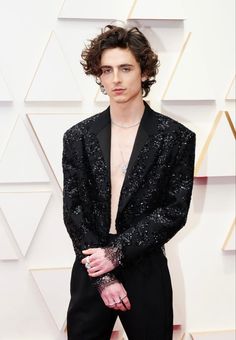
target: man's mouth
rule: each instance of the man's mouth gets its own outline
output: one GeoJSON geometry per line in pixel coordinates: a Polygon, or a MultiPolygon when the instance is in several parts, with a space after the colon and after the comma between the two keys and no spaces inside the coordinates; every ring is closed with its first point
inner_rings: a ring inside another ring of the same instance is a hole
{"type": "Polygon", "coordinates": [[[122,88],[117,88],[113,89],[113,92],[117,94],[120,94],[124,92],[125,90],[122,88]]]}

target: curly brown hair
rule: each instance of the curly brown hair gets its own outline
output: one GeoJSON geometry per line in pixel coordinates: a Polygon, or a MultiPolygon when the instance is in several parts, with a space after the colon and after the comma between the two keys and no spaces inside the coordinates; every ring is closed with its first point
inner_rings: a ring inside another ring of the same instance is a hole
{"type": "Polygon", "coordinates": [[[160,64],[157,53],[156,55],[152,49],[149,42],[142,32],[136,27],[128,29],[112,25],[107,25],[98,36],[91,40],[89,45],[85,47],[81,55],[82,59],[81,64],[83,67],[86,74],[95,76],[97,84],[102,87],[99,77],[102,73],[101,66],[101,57],[104,50],[117,47],[126,49],[129,48],[136,60],[140,65],[141,73],[147,75],[147,80],[142,82],[142,87],[143,97],[147,96],[150,90],[150,87],[156,82],[155,78],[158,72],[160,64]]]}

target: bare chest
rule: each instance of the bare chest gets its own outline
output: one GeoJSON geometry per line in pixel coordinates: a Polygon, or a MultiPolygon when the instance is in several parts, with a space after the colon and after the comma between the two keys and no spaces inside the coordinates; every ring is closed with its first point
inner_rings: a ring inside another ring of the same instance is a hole
{"type": "Polygon", "coordinates": [[[133,148],[137,132],[137,128],[133,128],[132,131],[118,131],[114,128],[111,135],[111,149],[110,160],[111,182],[113,187],[124,181],[125,174],[129,161],[133,148]]]}
{"type": "Polygon", "coordinates": [[[115,233],[115,221],[119,202],[120,194],[129,160],[132,152],[137,132],[138,126],[129,130],[120,130],[116,128],[112,129],[111,138],[110,168],[111,182],[111,231],[115,233]]]}

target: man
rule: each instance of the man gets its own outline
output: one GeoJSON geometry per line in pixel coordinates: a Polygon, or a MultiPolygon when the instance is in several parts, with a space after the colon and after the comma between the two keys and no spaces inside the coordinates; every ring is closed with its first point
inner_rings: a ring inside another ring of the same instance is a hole
{"type": "Polygon", "coordinates": [[[157,73],[159,65],[158,57],[152,50],[145,36],[136,28],[129,29],[108,25],[82,52],[82,64],[86,73],[95,76],[97,82],[110,99],[110,106],[103,112],[95,115],[75,125],[64,133],[63,167],[64,175],[64,221],[73,243],[76,256],[71,279],[71,300],[69,305],[67,318],[68,340],[109,340],[117,316],[119,316],[129,340],[172,340],[173,319],[171,282],[163,245],[177,233],[179,229],[185,225],[192,192],[195,145],[195,134],[178,122],[152,110],[143,99],[148,93],[157,73]]]}

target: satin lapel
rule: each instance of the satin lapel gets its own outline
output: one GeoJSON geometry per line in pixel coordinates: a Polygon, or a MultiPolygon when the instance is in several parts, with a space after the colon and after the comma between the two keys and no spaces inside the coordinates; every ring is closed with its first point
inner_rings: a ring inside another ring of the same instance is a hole
{"type": "Polygon", "coordinates": [[[98,118],[95,122],[90,129],[90,130],[96,137],[98,141],[107,167],[110,168],[110,155],[111,135],[111,126],[110,115],[110,111],[109,106],[106,110],[101,113],[100,113],[98,118]]]}
{"type": "Polygon", "coordinates": [[[110,172],[110,156],[111,138],[111,128],[110,124],[108,124],[97,134],[97,138],[99,142],[101,150],[102,150],[103,156],[109,172],[110,172]]]}
{"type": "Polygon", "coordinates": [[[98,117],[91,126],[88,134],[86,139],[87,141],[87,150],[89,150],[88,155],[93,173],[98,185],[99,191],[104,200],[110,199],[110,192],[111,188],[110,181],[110,142],[111,138],[110,117],[109,108],[104,111],[100,113],[98,117]]]}

